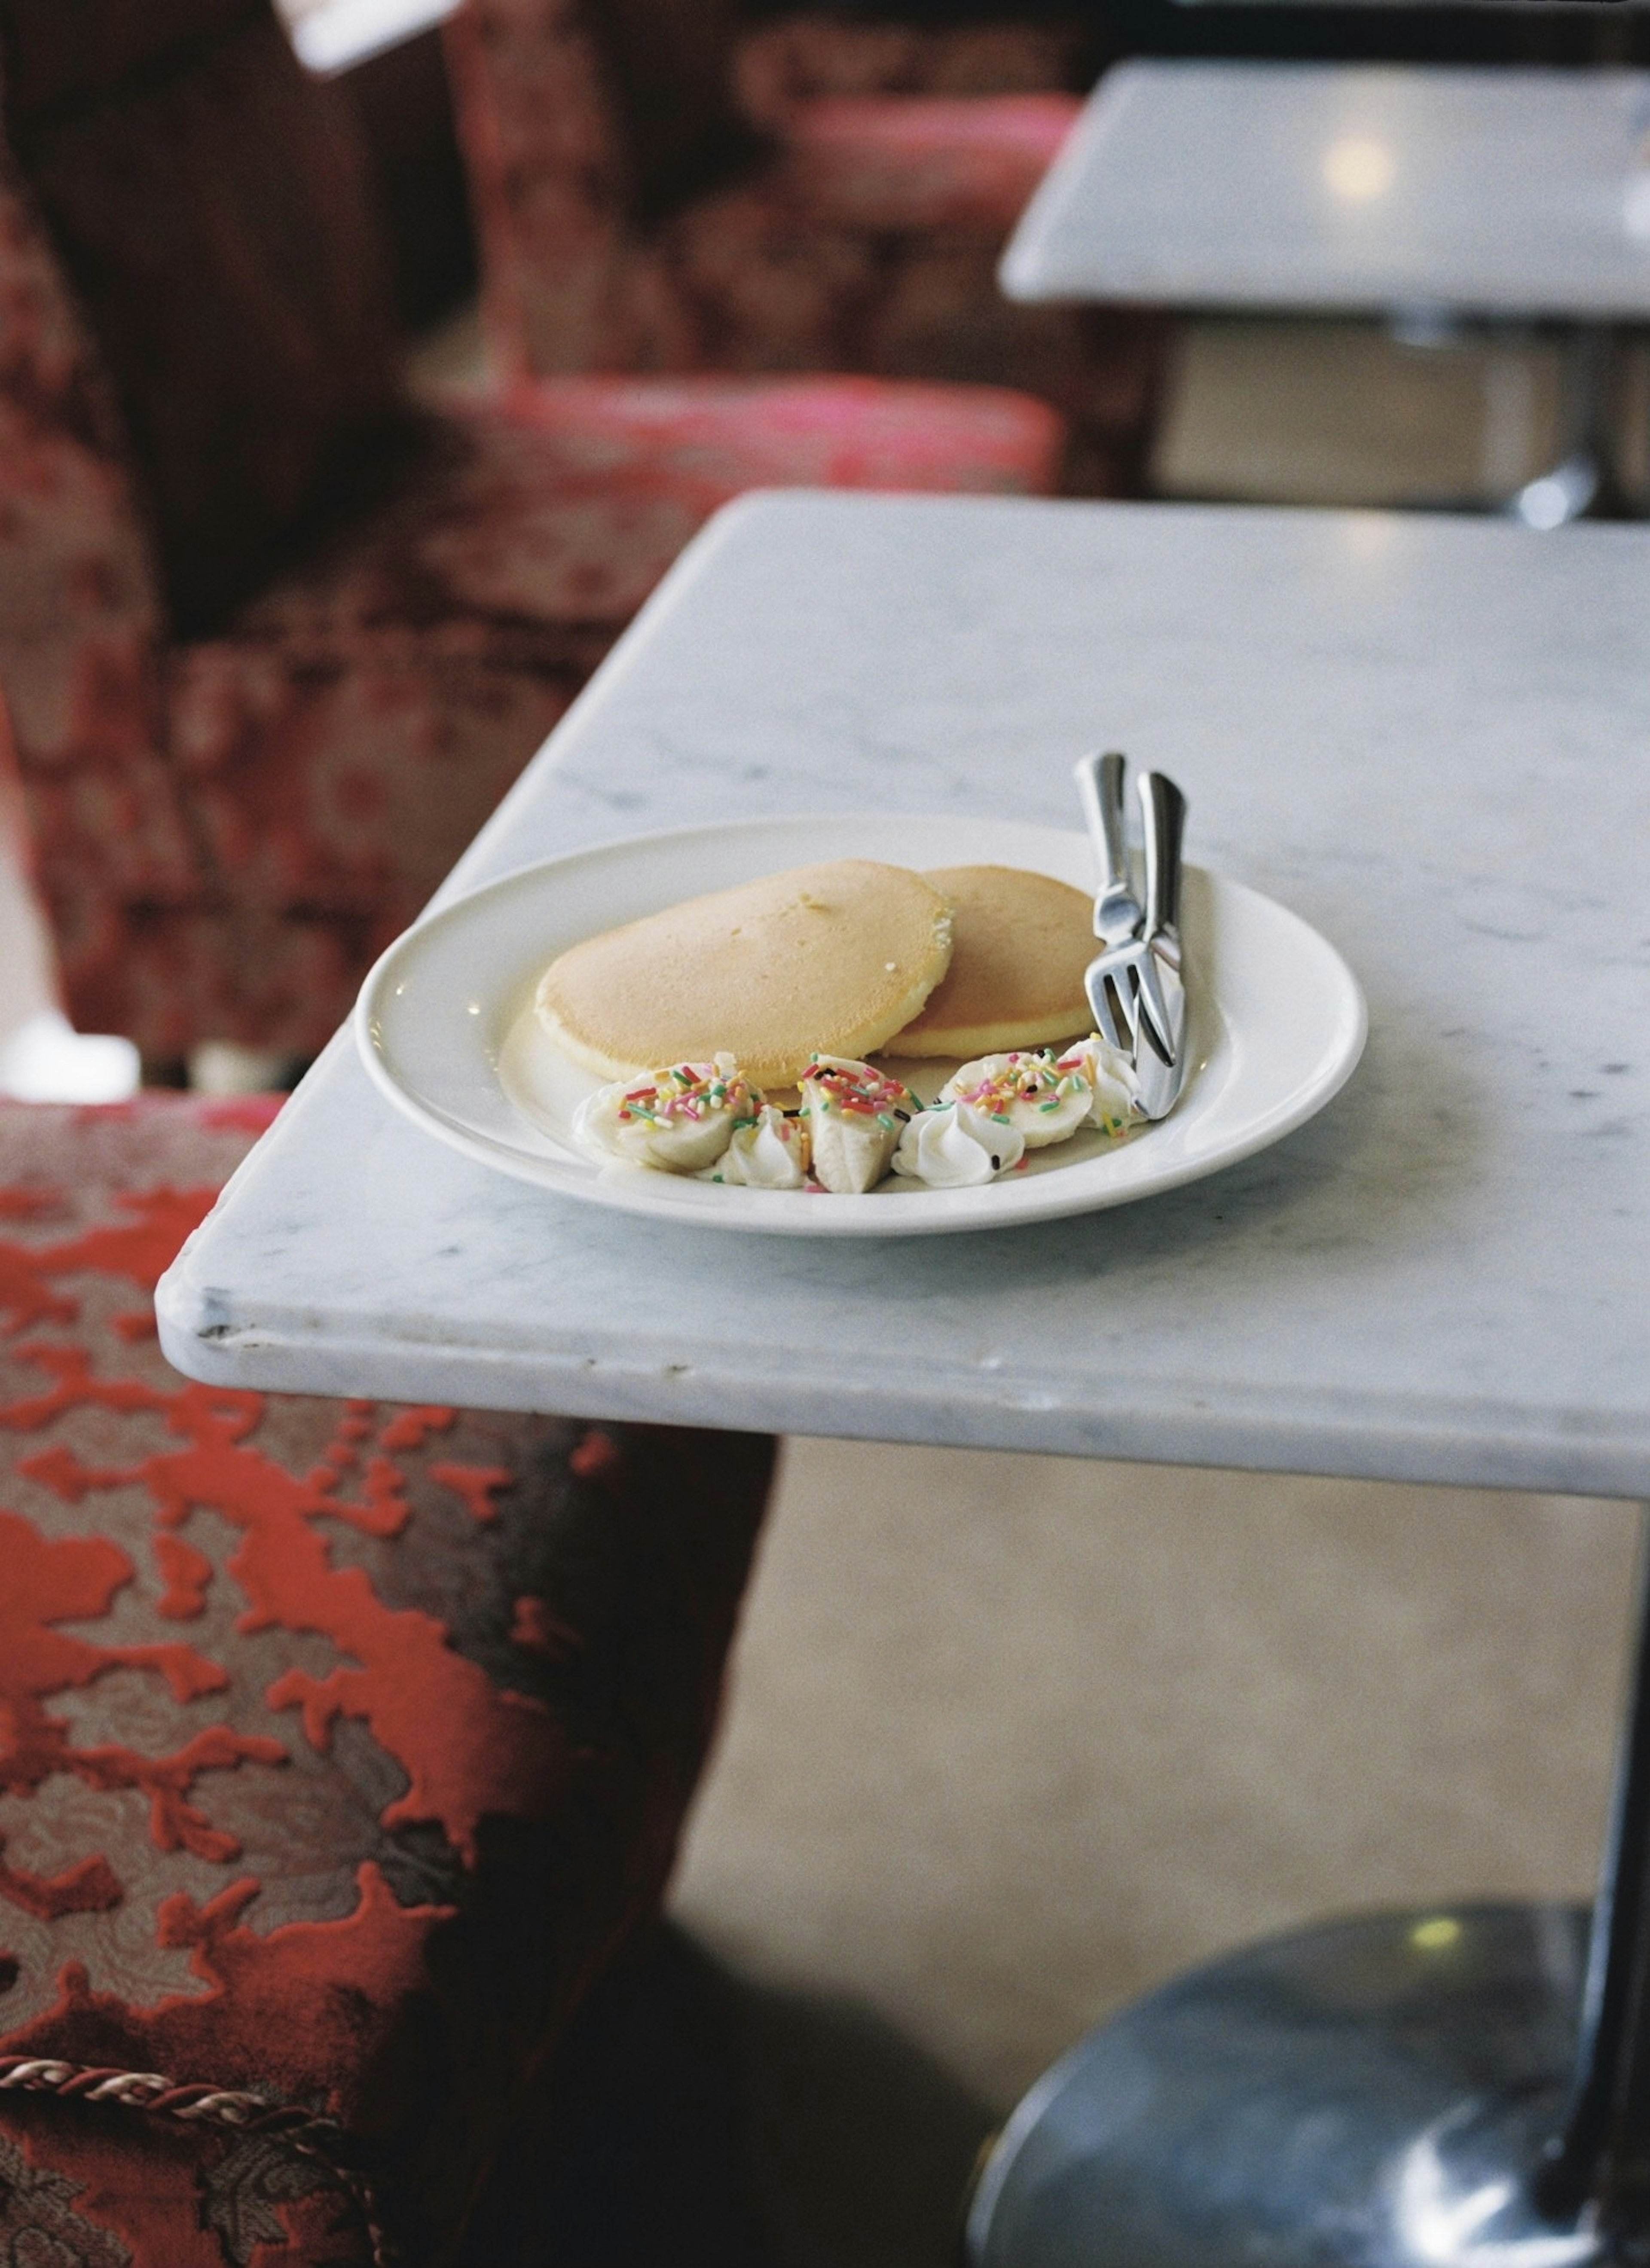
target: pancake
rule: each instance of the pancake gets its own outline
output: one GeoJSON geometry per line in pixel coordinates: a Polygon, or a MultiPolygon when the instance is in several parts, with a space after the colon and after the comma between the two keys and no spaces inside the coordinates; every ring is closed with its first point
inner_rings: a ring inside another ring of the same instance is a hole
{"type": "Polygon", "coordinates": [[[579,943],[552,962],[539,983],[535,1003],[539,1020],[567,1055],[607,1079],[624,1079],[681,1060],[732,1053],[747,1079],[763,1089],[795,1086],[816,1052],[858,1058],[879,1047],[910,1020],[944,976],[951,957],[951,908],[944,892],[908,869],[851,858],[799,868],[692,900],[579,943]]]}
{"type": "Polygon", "coordinates": [[[896,1057],[972,1057],[1051,1044],[1088,1033],[1093,1020],[1083,987],[1083,972],[1100,948],[1093,929],[1093,898],[1044,874],[1013,868],[978,865],[932,871],[924,878],[947,896],[954,904],[954,952],[948,971],[914,1020],[883,1047],[881,1053],[896,1057]]]}

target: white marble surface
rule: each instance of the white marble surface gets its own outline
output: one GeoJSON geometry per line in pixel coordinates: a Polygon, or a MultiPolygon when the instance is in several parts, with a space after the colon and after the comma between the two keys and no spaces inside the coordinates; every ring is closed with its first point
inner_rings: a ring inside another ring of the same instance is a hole
{"type": "Polygon", "coordinates": [[[1595,525],[1550,535],[1454,519],[938,498],[781,496],[736,505],[703,537],[455,873],[453,887],[615,834],[733,815],[885,806],[1069,821],[1073,754],[1110,741],[1175,773],[1191,798],[1190,853],[1277,895],[1340,946],[1368,990],[1373,1036],[1349,1088],[1288,1142],[1199,1185],[1121,1211],[991,1235],[845,1246],[706,1234],[606,1214],[493,1175],[424,1137],[376,1096],[347,1046],[336,1042],[165,1281],[160,1303],[167,1353],[209,1381],[852,1435],[1623,1495],[1650,1495],[1650,531],[1595,525]]]}
{"type": "Polygon", "coordinates": [[[1135,61],[1109,73],[1020,222],[1000,270],[1009,296],[1028,300],[1137,300],[1189,306],[1387,312],[1419,306],[1501,316],[1639,317],[1650,312],[1650,73],[1617,70],[1346,65],[1305,63],[1135,61]]]}

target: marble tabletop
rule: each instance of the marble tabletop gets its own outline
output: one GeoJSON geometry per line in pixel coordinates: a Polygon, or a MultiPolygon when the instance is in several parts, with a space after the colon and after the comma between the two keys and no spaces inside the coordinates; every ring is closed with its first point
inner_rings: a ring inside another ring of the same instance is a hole
{"type": "Polygon", "coordinates": [[[1650,530],[1591,525],[1551,535],[1462,519],[1005,500],[779,494],[733,506],[699,539],[456,870],[447,895],[544,855],[638,831],[729,817],[877,808],[1072,821],[1072,759],[1101,742],[1172,770],[1190,796],[1190,854],[1285,901],[1340,946],[1367,990],[1372,1037],[1348,1088],[1290,1139],[1209,1180],[1118,1211],[993,1233],[848,1243],[725,1235],[619,1216],[504,1179],[428,1138],[375,1094],[345,1038],[335,1041],[163,1283],[158,1308],[170,1359],[208,1381],[782,1430],[1621,1495],[1650,1495],[1650,530]]]}
{"type": "Polygon", "coordinates": [[[1505,317],[1643,318],[1650,310],[1650,72],[1625,70],[1145,60],[1121,64],[1106,77],[1022,218],[1001,264],[1008,295],[1025,300],[1134,300],[1186,306],[1386,313],[1429,309],[1505,317]]]}

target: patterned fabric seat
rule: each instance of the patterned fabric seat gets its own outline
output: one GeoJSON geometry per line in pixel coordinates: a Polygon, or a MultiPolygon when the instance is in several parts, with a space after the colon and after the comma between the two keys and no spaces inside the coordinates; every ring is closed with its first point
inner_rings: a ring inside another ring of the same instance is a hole
{"type": "Polygon", "coordinates": [[[375,2224],[413,2264],[448,2260],[537,2067],[593,1983],[653,1918],[716,1713],[722,1667],[765,1497],[773,1444],[755,1437],[260,1395],[188,1385],[160,1360],[148,1304],[153,1283],[269,1115],[263,1105],[151,1097],[114,1110],[0,1105],[0,2259],[22,2268],[346,2268],[372,2260],[375,2224]]]}
{"type": "Polygon", "coordinates": [[[0,1],[6,151],[0,151],[0,666],[71,1013],[82,1028],[124,1032],[160,1058],[210,1037],[308,1054],[335,1027],[372,954],[412,917],[691,533],[726,498],[753,484],[800,482],[1042,491],[1056,483],[1064,430],[1046,405],[986,389],[571,383],[420,419],[400,399],[362,158],[345,95],[305,77],[265,0],[0,1]]]}
{"type": "Polygon", "coordinates": [[[1011,385],[1042,396],[1072,421],[1077,446],[1067,482],[1097,494],[1127,490],[1142,461],[1163,341],[1160,320],[1143,313],[1014,308],[997,290],[995,267],[1010,231],[1076,117],[1086,56],[1077,34],[1031,20],[924,32],[833,17],[792,17],[741,35],[734,9],[711,0],[468,0],[447,26],[448,50],[483,249],[483,303],[497,355],[516,372],[827,369],[1011,385]]]}

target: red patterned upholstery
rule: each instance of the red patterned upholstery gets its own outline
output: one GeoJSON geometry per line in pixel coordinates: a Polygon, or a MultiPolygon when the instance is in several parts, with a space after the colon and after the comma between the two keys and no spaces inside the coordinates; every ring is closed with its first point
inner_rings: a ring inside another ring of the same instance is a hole
{"type": "Polygon", "coordinates": [[[716,1711],[720,1674],[769,1480],[772,1444],[760,1438],[259,1395],[189,1385],[166,1368],[153,1341],[150,1289],[252,1139],[263,1107],[153,1097],[112,1111],[0,1106],[0,2260],[18,2268],[343,2268],[368,2258],[359,2205],[328,2169],[266,2128],[240,2133],[102,2102],[61,2102],[6,2090],[23,2056],[250,2091],[342,2122],[387,2224],[419,2262],[446,2257],[541,2056],[591,1983],[655,1913],[716,1711]]]}
{"type": "Polygon", "coordinates": [[[12,154],[0,147],[0,664],[71,1014],[81,1027],[128,1033],[153,1057],[215,1037],[308,1054],[329,1036],[372,953],[413,916],[690,534],[731,494],[768,482],[1046,490],[1056,482],[1064,429],[1041,405],[993,393],[813,383],[807,389],[577,385],[416,423],[394,396],[375,287],[376,257],[347,108],[300,70],[261,0],[77,0],[70,37],[61,0],[4,0],[0,11],[12,154]]]}
{"type": "Polygon", "coordinates": [[[737,107],[743,115],[770,124],[817,99],[885,95],[972,99],[1029,95],[1087,86],[1099,65],[1080,7],[1062,17],[1055,8],[1005,10],[997,18],[947,19],[942,8],[926,8],[918,20],[899,20],[895,13],[841,9],[815,12],[792,8],[768,11],[769,20],[741,31],[733,42],[731,70],[737,107]]]}
{"type": "Polygon", "coordinates": [[[240,634],[325,646],[365,634],[446,632],[486,622],[498,634],[539,621],[610,633],[634,613],[667,562],[716,509],[748,487],[790,482],[835,487],[1017,492],[1050,489],[1058,473],[1064,429],[1047,406],[1008,391],[829,378],[770,382],[689,377],[675,380],[566,379],[527,383],[432,430],[398,488],[239,615],[240,634]]]}
{"type": "Polygon", "coordinates": [[[88,868],[104,874],[111,889],[162,902],[191,887],[195,869],[158,747],[160,601],[107,384],[13,168],[0,157],[0,674],[18,742],[26,754],[29,789],[41,852],[61,869],[88,868]]]}
{"type": "Polygon", "coordinates": [[[783,155],[787,188],[800,207],[821,221],[881,232],[950,230],[986,233],[998,244],[1027,203],[1070,130],[1079,107],[1074,98],[1057,93],[990,98],[861,97],[821,98],[798,107],[784,129],[783,155]]]}
{"type": "MultiPolygon", "coordinates": [[[[1014,23],[930,33],[805,17],[725,45],[727,102],[718,110],[696,87],[697,141],[672,149],[678,194],[661,203],[645,166],[660,99],[641,100],[635,35],[616,64],[608,12],[593,0],[467,0],[448,27],[449,54],[484,253],[483,304],[500,360],[517,372],[818,368],[1012,385],[1056,403],[1077,427],[1076,484],[1101,493],[1128,485],[1143,447],[1161,346],[1159,323],[1143,315],[1012,307],[996,288],[995,265],[1009,232],[1078,113],[1064,83],[1079,52],[1074,35],[1014,23]]],[[[650,13],[660,23],[658,75],[667,74],[681,0],[626,0],[626,14],[650,13]]],[[[701,33],[701,48],[714,39],[714,10],[701,33]]]]}

